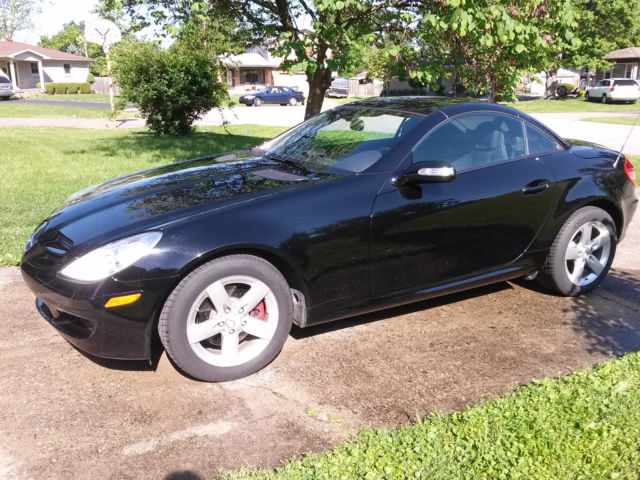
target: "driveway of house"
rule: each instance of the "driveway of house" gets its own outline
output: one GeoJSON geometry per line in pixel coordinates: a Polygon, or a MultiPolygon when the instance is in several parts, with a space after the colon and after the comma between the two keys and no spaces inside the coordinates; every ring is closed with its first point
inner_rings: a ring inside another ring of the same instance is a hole
{"type": "Polygon", "coordinates": [[[219,385],[192,381],[174,370],[164,354],[150,366],[143,362],[92,361],[71,347],[35,312],[33,296],[26,288],[16,267],[0,268],[0,317],[3,323],[0,341],[0,479],[118,479],[163,478],[196,480],[213,478],[220,469],[232,469],[248,464],[272,467],[306,452],[325,450],[364,427],[395,427],[434,410],[448,412],[499,395],[540,377],[564,375],[640,347],[640,217],[636,217],[605,283],[594,293],[580,298],[563,298],[540,292],[528,282],[505,283],[305,330],[294,329],[280,356],[262,372],[248,378],[219,385]]]}
{"type": "Polygon", "coordinates": [[[597,143],[617,151],[621,149],[627,139],[623,153],[640,155],[640,119],[632,131],[632,125],[627,125],[579,121],[584,118],[591,118],[621,116],[635,118],[640,112],[624,112],[591,113],[587,112],[577,113],[548,113],[530,114],[535,118],[542,122],[562,137],[588,141],[597,143]]]}

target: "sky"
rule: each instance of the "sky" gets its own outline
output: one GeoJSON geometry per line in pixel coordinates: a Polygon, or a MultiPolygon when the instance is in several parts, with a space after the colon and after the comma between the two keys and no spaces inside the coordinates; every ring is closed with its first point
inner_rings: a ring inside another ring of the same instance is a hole
{"type": "Polygon", "coordinates": [[[24,30],[15,33],[13,40],[31,44],[37,44],[41,35],[46,35],[50,36],[56,33],[62,29],[63,24],[73,21],[89,21],[98,17],[90,12],[97,2],[94,0],[42,0],[41,9],[41,13],[34,17],[34,28],[28,31],[24,30]]]}

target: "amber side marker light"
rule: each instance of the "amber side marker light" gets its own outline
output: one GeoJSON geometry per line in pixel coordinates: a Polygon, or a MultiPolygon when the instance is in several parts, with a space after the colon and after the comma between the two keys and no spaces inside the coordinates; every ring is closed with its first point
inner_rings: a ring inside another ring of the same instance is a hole
{"type": "Polygon", "coordinates": [[[110,298],[106,303],[104,307],[106,308],[110,308],[127,305],[131,304],[137,301],[141,297],[141,293],[132,294],[110,298]]]}

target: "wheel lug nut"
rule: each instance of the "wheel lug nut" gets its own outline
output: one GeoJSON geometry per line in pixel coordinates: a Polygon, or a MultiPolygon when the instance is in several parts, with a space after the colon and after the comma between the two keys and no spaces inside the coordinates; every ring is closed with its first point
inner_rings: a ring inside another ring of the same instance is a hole
{"type": "Polygon", "coordinates": [[[234,329],[230,329],[229,332],[229,334],[234,334],[235,332],[235,330],[234,329]]]}
{"type": "Polygon", "coordinates": [[[226,306],[224,308],[224,312],[227,313],[229,313],[230,312],[230,308],[226,306]]]}
{"type": "Polygon", "coordinates": [[[241,307],[239,310],[239,313],[244,313],[244,308],[241,307]]]}
{"type": "Polygon", "coordinates": [[[222,321],[218,323],[219,328],[220,327],[224,327],[225,323],[226,322],[222,322],[222,321]]]}
{"type": "Polygon", "coordinates": [[[241,326],[245,326],[246,325],[246,321],[242,321],[244,322],[241,322],[241,326]]]}

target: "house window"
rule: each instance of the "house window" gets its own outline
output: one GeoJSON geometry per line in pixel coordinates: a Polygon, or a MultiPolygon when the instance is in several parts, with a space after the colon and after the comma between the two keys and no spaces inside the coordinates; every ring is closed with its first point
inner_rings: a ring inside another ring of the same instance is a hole
{"type": "Polygon", "coordinates": [[[38,75],[39,73],[38,67],[38,63],[34,62],[33,61],[30,65],[31,73],[34,75],[38,75]]]}
{"type": "Polygon", "coordinates": [[[71,72],[71,65],[69,64],[63,64],[64,72],[66,74],[70,74],[71,72]]]}
{"type": "Polygon", "coordinates": [[[264,69],[254,69],[250,70],[242,70],[240,73],[240,83],[249,83],[254,84],[258,83],[262,84],[265,83],[265,73],[264,69]]]}

